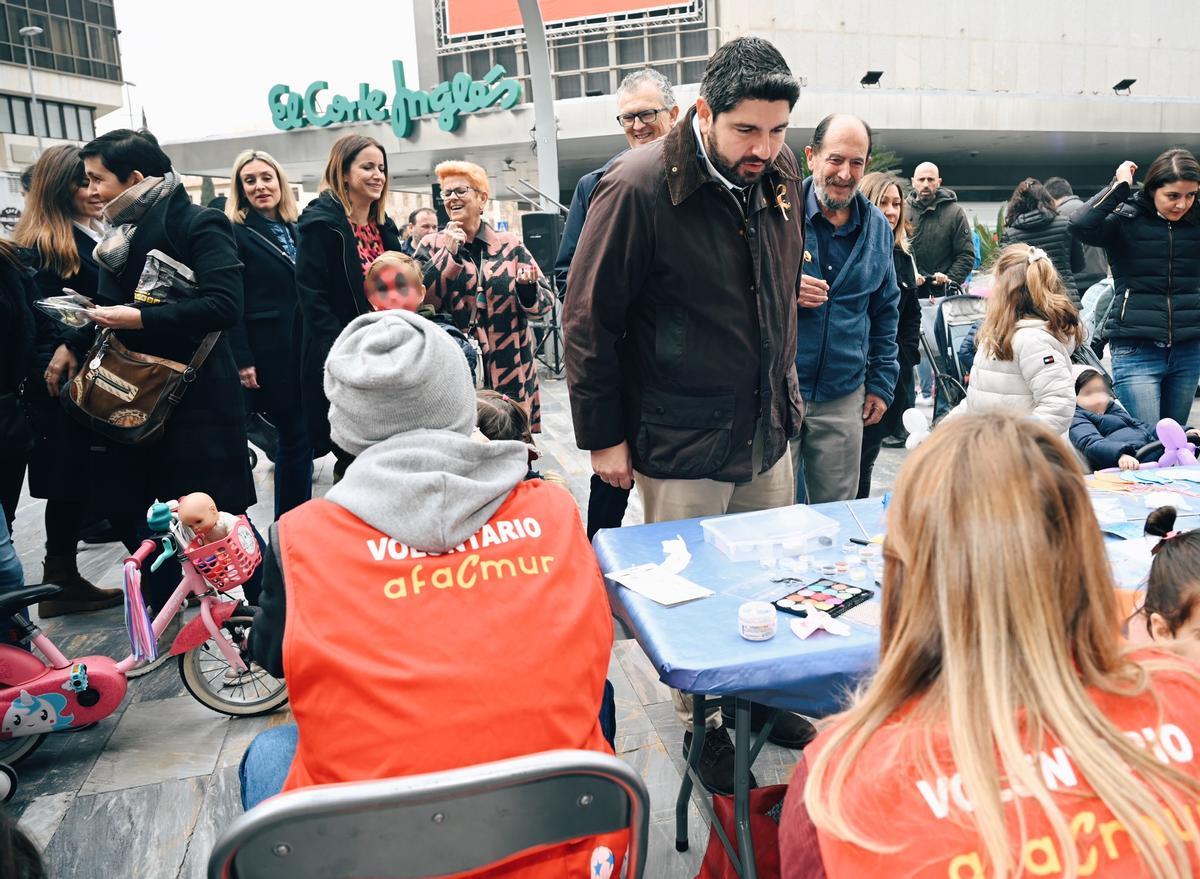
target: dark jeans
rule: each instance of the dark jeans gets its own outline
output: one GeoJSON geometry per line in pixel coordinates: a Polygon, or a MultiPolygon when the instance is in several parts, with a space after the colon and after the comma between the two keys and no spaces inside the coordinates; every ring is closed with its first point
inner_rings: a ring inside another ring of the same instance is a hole
{"type": "Polygon", "coordinates": [[[590,541],[601,528],[620,528],[625,513],[631,489],[623,489],[609,485],[594,473],[591,477],[587,516],[587,536],[590,541]]]}

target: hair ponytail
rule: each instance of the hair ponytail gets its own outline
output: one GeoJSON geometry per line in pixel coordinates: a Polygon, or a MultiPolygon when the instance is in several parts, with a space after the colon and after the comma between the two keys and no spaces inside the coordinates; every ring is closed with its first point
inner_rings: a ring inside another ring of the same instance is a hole
{"type": "Polygon", "coordinates": [[[1043,250],[1023,244],[1013,244],[1003,249],[995,263],[995,282],[985,317],[977,336],[977,347],[1000,360],[1012,360],[1012,342],[1018,320],[1033,318],[1044,320],[1050,333],[1060,341],[1077,347],[1084,342],[1084,332],[1078,312],[1053,264],[1043,250]]]}

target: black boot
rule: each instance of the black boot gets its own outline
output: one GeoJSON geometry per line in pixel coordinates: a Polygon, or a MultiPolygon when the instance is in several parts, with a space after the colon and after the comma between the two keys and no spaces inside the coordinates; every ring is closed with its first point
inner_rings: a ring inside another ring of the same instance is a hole
{"type": "Polygon", "coordinates": [[[79,574],[75,556],[47,556],[44,563],[43,582],[62,587],[62,592],[53,598],[39,602],[38,615],[44,619],[64,615],[110,608],[122,604],[124,592],[120,589],[105,589],[96,586],[79,574]]]}
{"type": "MultiPolygon", "coordinates": [[[[816,729],[808,720],[791,712],[780,710],[768,738],[770,742],[789,749],[802,750],[816,735],[816,729]]],[[[751,703],[751,732],[757,734],[766,722],[770,710],[767,706],[751,703]]],[[[725,725],[735,729],[736,719],[732,700],[722,699],[722,715],[725,725]]]]}
{"type": "MultiPolygon", "coordinates": [[[[697,769],[700,781],[707,790],[715,794],[730,796],[734,794],[735,754],[734,747],[727,731],[723,727],[706,731],[697,769]]],[[[684,732],[683,755],[687,758],[692,741],[692,732],[684,732]]],[[[753,788],[757,787],[756,779],[751,772],[748,787],[753,788]]]]}

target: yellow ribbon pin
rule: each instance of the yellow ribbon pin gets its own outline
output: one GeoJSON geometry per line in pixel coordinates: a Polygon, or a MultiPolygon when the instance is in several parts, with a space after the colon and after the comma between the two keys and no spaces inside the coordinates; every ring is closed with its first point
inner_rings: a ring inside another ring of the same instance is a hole
{"type": "Polygon", "coordinates": [[[775,205],[780,211],[785,221],[790,219],[787,212],[791,209],[791,205],[787,198],[787,189],[786,184],[777,184],[776,191],[775,205]]]}

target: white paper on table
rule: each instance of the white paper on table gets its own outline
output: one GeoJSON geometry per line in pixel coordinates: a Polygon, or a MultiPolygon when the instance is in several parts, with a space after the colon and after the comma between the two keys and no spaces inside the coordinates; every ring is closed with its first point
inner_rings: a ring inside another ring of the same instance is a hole
{"type": "Polygon", "coordinates": [[[1191,512],[1192,508],[1185,497],[1175,492],[1165,491],[1154,491],[1145,495],[1145,504],[1148,509],[1154,509],[1164,506],[1172,506],[1179,510],[1191,512]]]}
{"type": "Polygon", "coordinates": [[[660,604],[669,607],[713,595],[713,591],[698,585],[664,568],[663,564],[650,563],[636,566],[610,573],[607,576],[634,592],[660,604]]]}
{"type": "Polygon", "coordinates": [[[1099,524],[1113,524],[1125,521],[1126,517],[1119,499],[1108,497],[1102,498],[1091,494],[1090,499],[1099,524]]]}
{"type": "Polygon", "coordinates": [[[658,566],[663,572],[674,575],[680,574],[688,565],[692,557],[686,546],[686,541],[678,534],[676,538],[662,541],[662,548],[666,559],[658,566]]]}

